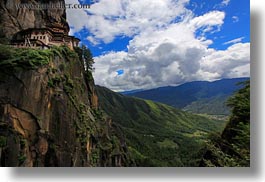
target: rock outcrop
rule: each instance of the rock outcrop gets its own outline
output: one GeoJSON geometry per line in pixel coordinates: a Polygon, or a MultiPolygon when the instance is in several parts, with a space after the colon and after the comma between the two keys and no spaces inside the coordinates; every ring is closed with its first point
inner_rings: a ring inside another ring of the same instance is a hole
{"type": "MultiPolygon", "coordinates": [[[[111,119],[104,115],[99,108],[92,75],[90,71],[84,69],[83,60],[80,60],[80,55],[66,47],[59,47],[48,50],[20,49],[10,47],[0,43],[0,166],[25,166],[29,167],[40,166],[62,166],[66,167],[75,166],[124,166],[128,165],[127,149],[122,134],[118,132],[119,128],[111,123],[111,119]]],[[[23,29],[46,27],[58,23],[67,28],[66,15],[64,10],[29,10],[9,8],[10,3],[18,3],[23,0],[5,0],[0,2],[0,11],[1,15],[0,26],[1,40],[5,39],[10,40],[14,34],[23,29]]],[[[50,2],[57,3],[65,2],[62,0],[42,0],[41,2],[50,2]]],[[[31,2],[40,2],[40,1],[29,1],[31,2]]]]}
{"type": "Polygon", "coordinates": [[[72,56],[68,53],[61,57],[58,55],[52,55],[48,64],[36,68],[28,69],[22,68],[18,71],[14,72],[5,65],[1,65],[0,92],[0,148],[1,166],[121,166],[125,165],[126,157],[126,146],[121,137],[112,126],[109,118],[103,116],[103,113],[97,108],[97,98],[94,88],[93,80],[90,80],[85,77],[85,71],[79,58],[72,52],[72,56]]]}
{"type": "Polygon", "coordinates": [[[30,3],[34,4],[41,3],[46,3],[44,4],[52,3],[55,5],[64,4],[64,0],[1,0],[0,5],[0,36],[2,39],[5,38],[8,40],[12,39],[13,35],[18,32],[30,28],[43,28],[51,26],[54,24],[59,24],[62,26],[67,28],[68,26],[66,19],[66,14],[64,9],[60,8],[56,9],[52,8],[48,9],[42,9],[18,8],[18,5],[22,3],[30,3]]]}

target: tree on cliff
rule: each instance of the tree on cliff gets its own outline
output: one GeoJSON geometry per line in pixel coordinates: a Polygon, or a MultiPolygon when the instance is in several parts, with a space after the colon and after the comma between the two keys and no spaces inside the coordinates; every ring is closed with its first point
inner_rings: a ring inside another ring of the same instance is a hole
{"type": "Polygon", "coordinates": [[[202,162],[200,166],[250,166],[250,80],[240,84],[244,84],[244,88],[241,89],[232,96],[228,101],[228,106],[231,107],[232,114],[231,115],[228,123],[221,136],[214,134],[211,136],[212,140],[207,146],[208,146],[202,162]]]}
{"type": "Polygon", "coordinates": [[[91,49],[89,49],[84,45],[82,45],[80,49],[80,47],[75,47],[75,51],[78,53],[80,60],[83,60],[84,67],[86,71],[92,71],[93,69],[93,62],[94,64],[93,56],[90,50],[91,49]]]}
{"type": "Polygon", "coordinates": [[[92,73],[93,69],[94,59],[93,61],[93,56],[89,48],[88,48],[84,45],[80,46],[82,47],[75,47],[75,51],[78,55],[79,56],[79,60],[83,61],[82,62],[83,67],[85,71],[84,70],[86,80],[88,81],[92,81],[93,79],[92,73]]]}

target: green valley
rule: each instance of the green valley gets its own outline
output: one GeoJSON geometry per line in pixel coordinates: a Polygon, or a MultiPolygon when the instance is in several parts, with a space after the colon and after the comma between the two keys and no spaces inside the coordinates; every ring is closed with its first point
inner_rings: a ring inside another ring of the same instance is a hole
{"type": "Polygon", "coordinates": [[[204,150],[202,150],[205,146],[209,133],[221,133],[225,126],[225,121],[188,113],[163,104],[136,98],[125,96],[103,87],[97,86],[97,92],[99,96],[99,103],[104,112],[111,117],[114,125],[122,130],[125,136],[129,152],[136,166],[198,166],[201,160],[204,150]]]}

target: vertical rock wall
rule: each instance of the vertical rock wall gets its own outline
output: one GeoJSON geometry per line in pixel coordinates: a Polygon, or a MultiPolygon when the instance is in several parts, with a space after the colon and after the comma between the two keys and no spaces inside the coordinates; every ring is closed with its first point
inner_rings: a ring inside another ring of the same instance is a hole
{"type": "MultiPolygon", "coordinates": [[[[15,60],[22,63],[19,68],[12,59],[6,60],[9,55],[4,51],[0,50],[0,166],[124,166],[128,160],[126,154],[126,146],[122,143],[120,138],[122,135],[118,133],[98,108],[97,96],[95,92],[93,80],[85,78],[84,67],[74,52],[64,50],[56,55],[50,57],[49,64],[39,66],[39,68],[25,69],[23,62],[28,65],[32,64],[24,60],[15,60]],[[8,65],[10,60],[9,70],[2,65],[8,65]],[[12,69],[13,64],[17,69],[12,69]]],[[[0,44],[1,48],[11,40],[16,33],[22,30],[30,28],[40,28],[51,27],[54,25],[60,25],[67,32],[69,28],[66,18],[66,14],[64,9],[17,9],[16,6],[20,3],[64,3],[64,0],[0,0],[0,44]]]]}
{"type": "Polygon", "coordinates": [[[30,28],[44,28],[50,26],[54,24],[60,24],[64,27],[68,27],[66,19],[66,14],[64,9],[36,9],[18,8],[17,6],[21,3],[34,3],[32,4],[43,3],[64,4],[64,0],[0,0],[0,37],[5,38],[8,40],[12,39],[13,35],[19,31],[30,28]]]}

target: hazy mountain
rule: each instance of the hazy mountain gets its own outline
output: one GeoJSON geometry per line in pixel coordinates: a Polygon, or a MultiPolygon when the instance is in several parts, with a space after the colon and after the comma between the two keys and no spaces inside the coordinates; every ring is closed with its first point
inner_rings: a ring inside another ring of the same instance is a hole
{"type": "Polygon", "coordinates": [[[224,79],[212,82],[202,81],[198,81],[186,83],[178,86],[173,87],[173,86],[164,87],[148,90],[138,92],[124,93],[123,94],[136,97],[154,101],[163,103],[177,108],[196,113],[203,113],[217,115],[229,115],[230,111],[226,104],[228,97],[232,95],[236,91],[242,87],[237,83],[250,79],[248,78],[234,78],[232,79],[224,79]]]}

